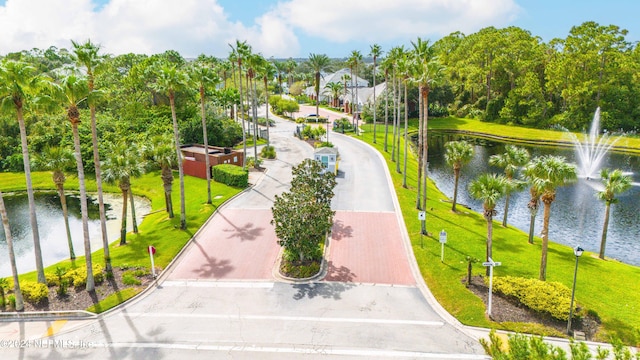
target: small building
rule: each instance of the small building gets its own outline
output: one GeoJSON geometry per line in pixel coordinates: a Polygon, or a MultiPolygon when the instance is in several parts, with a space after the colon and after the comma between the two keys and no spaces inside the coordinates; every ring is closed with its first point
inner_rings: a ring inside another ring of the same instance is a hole
{"type": "Polygon", "coordinates": [[[337,176],[338,169],[339,153],[337,148],[327,147],[319,147],[314,152],[314,160],[321,162],[325,169],[337,176]]]}
{"type": "MultiPolygon", "coordinates": [[[[204,145],[198,144],[181,145],[181,149],[183,160],[183,169],[185,174],[205,179],[207,178],[207,170],[211,176],[211,169],[206,169],[205,149],[204,145]]],[[[211,167],[221,164],[231,164],[239,166],[243,166],[243,152],[229,148],[212,146],[208,146],[208,152],[210,167],[211,167]]]]}

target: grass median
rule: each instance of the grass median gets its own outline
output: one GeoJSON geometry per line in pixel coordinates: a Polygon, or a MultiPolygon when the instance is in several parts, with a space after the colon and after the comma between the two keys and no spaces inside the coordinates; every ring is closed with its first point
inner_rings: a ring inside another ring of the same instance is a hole
{"type": "MultiPolygon", "coordinates": [[[[391,161],[391,130],[388,152],[384,152],[384,125],[378,125],[375,145],[373,141],[373,125],[367,124],[363,135],[357,137],[373,146],[383,155],[389,168],[420,271],[431,291],[443,307],[460,321],[468,325],[548,335],[550,330],[541,326],[518,323],[495,323],[485,315],[485,306],[481,300],[464,286],[467,265],[466,256],[484,261],[486,245],[486,222],[481,214],[459,207],[459,213],[452,213],[450,200],[430,181],[428,186],[427,215],[427,229],[431,236],[422,236],[416,207],[417,185],[417,160],[413,151],[408,154],[407,180],[408,188],[402,188],[403,174],[395,172],[396,163],[391,161]],[[443,228],[448,234],[444,262],[440,262],[440,244],[437,236],[443,228]]],[[[604,261],[597,258],[597,254],[586,252],[580,259],[576,298],[579,304],[597,313],[602,321],[596,340],[610,341],[611,336],[616,336],[629,345],[640,346],[640,294],[637,283],[640,278],[640,268],[613,260],[604,261]]],[[[502,266],[495,268],[495,276],[538,277],[541,249],[541,238],[535,238],[534,245],[528,244],[528,234],[514,227],[503,228],[496,220],[493,227],[493,259],[502,262],[502,266]]],[[[481,122],[467,119],[446,118],[429,120],[429,129],[483,133],[488,136],[496,135],[507,138],[512,142],[531,139],[557,141],[564,138],[562,132],[529,129],[481,122]]],[[[560,282],[571,288],[573,280],[575,258],[570,247],[553,242],[553,228],[551,228],[547,272],[547,280],[560,282]]],[[[624,145],[640,147],[640,140],[633,138],[624,139],[624,145]]],[[[475,264],[473,270],[474,275],[484,274],[485,270],[481,264],[475,264]]],[[[403,161],[403,143],[399,146],[401,166],[403,161]]],[[[414,132],[418,129],[415,119],[410,127],[414,132]]]]}

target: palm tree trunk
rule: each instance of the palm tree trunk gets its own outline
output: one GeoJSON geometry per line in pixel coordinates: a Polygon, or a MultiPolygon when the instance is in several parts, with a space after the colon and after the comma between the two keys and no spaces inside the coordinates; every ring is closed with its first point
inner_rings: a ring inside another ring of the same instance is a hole
{"type": "Polygon", "coordinates": [[[400,106],[402,98],[401,84],[400,79],[396,79],[398,80],[398,98],[397,103],[398,105],[396,111],[397,114],[396,119],[397,135],[396,140],[397,144],[396,145],[397,149],[396,153],[397,157],[396,164],[396,171],[397,173],[401,173],[400,168],[400,137],[401,139],[400,132],[400,119],[401,115],[400,106]]]}
{"type": "Polygon", "coordinates": [[[174,133],[176,148],[178,163],[179,174],[180,188],[181,212],[180,225],[180,230],[186,230],[186,217],[185,198],[185,194],[184,173],[182,159],[180,142],[176,111],[175,108],[175,95],[171,92],[169,97],[172,115],[174,133]]]}
{"type": "Polygon", "coordinates": [[[254,168],[259,168],[257,145],[258,122],[257,117],[257,93],[256,82],[254,78],[252,78],[253,88],[252,105],[253,103],[253,122],[254,132],[253,137],[254,157],[255,161],[254,162],[254,168]]]}
{"type": "Polygon", "coordinates": [[[396,141],[397,129],[397,115],[396,117],[397,112],[396,110],[399,105],[397,102],[396,91],[395,72],[395,68],[392,73],[392,79],[391,77],[393,92],[392,96],[393,103],[391,104],[395,107],[392,108],[393,114],[393,131],[392,142],[391,161],[395,162],[396,141]]]}
{"type": "Polygon", "coordinates": [[[60,200],[62,212],[63,212],[63,218],[65,225],[66,233],[67,237],[70,256],[70,260],[75,260],[76,257],[73,245],[68,216],[68,211],[66,198],[63,184],[57,184],[57,188],[60,200]]]}
{"type": "Polygon", "coordinates": [[[88,226],[88,217],[87,200],[85,178],[81,154],[81,150],[78,129],[78,124],[74,121],[72,124],[72,128],[74,143],[75,155],[77,166],[80,196],[81,213],[85,254],[85,258],[87,273],[86,291],[90,292],[94,291],[95,287],[93,272],[92,261],[91,245],[88,226]]]}
{"type": "Polygon", "coordinates": [[[2,220],[8,250],[14,285],[15,309],[17,311],[24,311],[24,303],[22,294],[20,288],[18,272],[16,263],[15,254],[13,246],[13,239],[11,233],[10,227],[2,192],[0,190],[0,216],[2,220]]]}
{"type": "MultiPolygon", "coordinates": [[[[492,259],[492,244],[493,222],[493,217],[491,216],[487,216],[489,217],[485,217],[487,221],[487,239],[486,258],[487,263],[491,257],[492,259]]],[[[488,265],[486,268],[486,276],[490,276],[490,268],[488,265]]]]}
{"type": "MultiPolygon", "coordinates": [[[[426,208],[427,197],[428,175],[428,98],[430,90],[427,84],[424,89],[421,95],[424,97],[422,104],[423,108],[423,116],[424,122],[423,126],[424,136],[422,144],[423,146],[423,171],[424,175],[423,180],[423,201],[422,205],[425,210],[426,208]]],[[[423,232],[426,233],[426,228],[423,232]]]]}
{"type": "Polygon", "coordinates": [[[136,216],[134,200],[133,192],[129,190],[129,199],[131,206],[132,227],[132,229],[134,234],[138,234],[138,229],[136,216]]]}
{"type": "MultiPolygon", "coordinates": [[[[265,99],[266,115],[266,119],[267,141],[267,146],[270,146],[270,132],[269,111],[269,99],[268,84],[266,76],[264,79],[265,85],[265,99]]],[[[282,85],[281,76],[280,79],[280,91],[282,94],[282,85]]]]}
{"type": "Polygon", "coordinates": [[[162,168],[161,179],[162,177],[165,196],[166,211],[168,212],[169,218],[173,218],[174,216],[173,208],[172,203],[172,195],[171,197],[172,190],[173,174],[171,168],[167,165],[163,165],[162,168]]]}
{"type": "Polygon", "coordinates": [[[209,156],[208,138],[207,129],[205,107],[205,90],[204,86],[200,86],[200,97],[201,117],[203,132],[203,138],[205,153],[206,178],[207,182],[207,204],[212,204],[211,189],[210,161],[209,156]]]}
{"type": "Polygon", "coordinates": [[[244,101],[243,97],[242,78],[242,68],[241,61],[239,58],[238,63],[239,78],[238,80],[239,86],[240,104],[240,108],[239,115],[241,118],[242,123],[243,143],[243,170],[247,169],[246,168],[247,149],[246,144],[246,130],[244,112],[244,101]]]}
{"type": "MultiPolygon", "coordinates": [[[[418,98],[419,102],[418,106],[419,112],[419,120],[418,143],[418,164],[417,187],[416,208],[419,210],[424,210],[421,206],[422,175],[423,149],[422,150],[423,134],[423,123],[422,119],[423,117],[422,110],[423,112],[422,103],[422,98],[421,94],[418,98]]],[[[422,92],[422,85],[419,89],[420,95],[422,92]]]]}
{"type": "Polygon", "coordinates": [[[128,191],[125,184],[121,182],[122,199],[123,203],[122,208],[121,220],[120,241],[120,245],[126,245],[127,221],[127,213],[128,191]]]}
{"type": "MultiPolygon", "coordinates": [[[[106,214],[103,197],[102,181],[100,163],[96,119],[96,112],[95,105],[90,105],[91,126],[92,138],[93,155],[97,189],[102,240],[103,242],[103,249],[105,264],[105,271],[110,274],[112,270],[109,248],[109,242],[106,224],[106,214]]],[[[91,85],[92,89],[93,85],[91,85]]]]}
{"type": "Polygon", "coordinates": [[[376,59],[374,56],[373,63],[373,143],[375,144],[377,143],[376,130],[377,121],[376,112],[376,63],[376,59]]]}
{"type": "Polygon", "coordinates": [[[458,168],[454,168],[454,191],[452,209],[453,213],[457,212],[456,208],[457,200],[458,188],[460,173],[460,169],[458,168]]]}
{"type": "Polygon", "coordinates": [[[387,71],[385,71],[385,128],[384,147],[384,151],[388,153],[388,96],[389,98],[388,80],[387,71]]]}
{"type": "Polygon", "coordinates": [[[508,212],[510,196],[510,192],[507,192],[505,196],[505,201],[504,214],[502,224],[503,227],[507,227],[508,225],[507,221],[508,219],[508,212]]]}
{"type": "Polygon", "coordinates": [[[44,270],[37,218],[35,206],[35,202],[31,176],[30,162],[27,141],[26,128],[21,107],[17,107],[17,114],[19,125],[21,141],[24,170],[25,174],[29,208],[30,223],[32,231],[33,240],[38,283],[46,284],[46,279],[44,274],[44,270]]]}
{"type": "Polygon", "coordinates": [[[533,210],[532,208],[530,211],[531,212],[530,216],[530,220],[529,233],[528,240],[529,244],[533,244],[534,243],[533,240],[535,228],[535,221],[536,217],[537,209],[533,210]]]}
{"type": "Polygon", "coordinates": [[[403,168],[403,185],[402,183],[403,188],[407,188],[407,175],[408,143],[408,104],[407,99],[408,91],[407,89],[408,87],[406,83],[404,85],[404,142],[404,152],[403,159],[404,157],[403,168]]]}
{"type": "Polygon", "coordinates": [[[601,240],[601,244],[599,254],[599,258],[604,260],[605,258],[605,251],[607,236],[608,227],[610,215],[610,204],[608,201],[606,204],[605,210],[605,214],[603,228],[601,240]]]}
{"type": "Polygon", "coordinates": [[[546,268],[547,264],[548,244],[548,231],[550,214],[551,202],[544,202],[544,210],[543,221],[542,238],[541,261],[540,269],[539,280],[544,281],[546,280],[546,268]]]}

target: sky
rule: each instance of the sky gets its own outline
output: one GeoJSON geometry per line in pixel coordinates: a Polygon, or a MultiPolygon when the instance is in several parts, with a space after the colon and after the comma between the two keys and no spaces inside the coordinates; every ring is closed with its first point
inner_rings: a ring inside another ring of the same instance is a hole
{"type": "Polygon", "coordinates": [[[419,37],[433,42],[455,31],[470,34],[490,25],[499,28],[518,26],[547,42],[554,38],[565,38],[573,26],[577,26],[586,21],[594,21],[601,25],[615,25],[628,31],[626,41],[637,43],[640,39],[640,0],[359,0],[0,0],[0,55],[33,48],[46,49],[51,46],[70,49],[72,40],[83,42],[88,39],[101,45],[102,52],[115,55],[127,53],[152,54],[173,50],[188,58],[203,54],[225,58],[237,40],[248,42],[253,51],[269,58],[308,58],[310,53],[325,54],[333,58],[345,58],[355,49],[368,56],[371,44],[378,44],[385,50],[401,45],[408,46],[419,37]]]}

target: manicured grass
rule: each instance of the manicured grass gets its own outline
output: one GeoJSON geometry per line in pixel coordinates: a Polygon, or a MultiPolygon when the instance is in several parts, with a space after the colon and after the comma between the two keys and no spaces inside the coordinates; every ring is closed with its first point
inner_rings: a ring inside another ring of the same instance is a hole
{"type": "MultiPolygon", "coordinates": [[[[389,152],[383,152],[384,125],[377,125],[377,143],[373,145],[373,129],[371,124],[366,124],[363,136],[356,137],[377,148],[387,161],[416,258],[421,272],[432,293],[449,312],[464,324],[468,325],[520,331],[533,331],[544,334],[540,328],[527,326],[523,324],[498,324],[487,318],[484,305],[480,299],[465,287],[464,282],[468,255],[484,262],[486,245],[487,224],[482,215],[459,206],[458,213],[451,212],[451,203],[436,187],[433,182],[429,182],[427,208],[427,229],[431,236],[421,236],[416,204],[417,184],[417,160],[413,152],[408,154],[407,189],[402,187],[402,174],[395,172],[396,164],[391,161],[391,134],[389,140],[389,152]],[[440,263],[440,246],[437,235],[443,228],[448,234],[444,263],[440,263]]],[[[615,335],[627,344],[636,345],[640,343],[640,294],[637,283],[640,278],[640,268],[611,260],[604,261],[597,258],[597,254],[586,252],[580,259],[576,296],[577,302],[589,310],[595,311],[602,318],[602,327],[597,340],[608,341],[610,335],[615,335]]],[[[541,250],[540,239],[536,237],[534,245],[528,245],[527,234],[514,227],[503,228],[498,220],[493,223],[493,256],[495,261],[501,261],[503,265],[495,269],[495,276],[507,275],[534,278],[538,277],[541,250]]],[[[535,131],[528,129],[490,124],[471,120],[446,118],[448,119],[430,119],[428,123],[441,130],[470,129],[474,131],[496,131],[505,136],[532,136],[542,139],[556,139],[555,132],[535,131]]],[[[560,282],[568,286],[572,286],[575,258],[570,247],[550,242],[548,256],[547,280],[560,282]]],[[[484,274],[485,269],[477,262],[472,270],[475,275],[484,274]]],[[[400,145],[402,167],[404,144],[400,145]]],[[[417,121],[413,120],[411,128],[416,129],[417,121]]],[[[553,241],[553,224],[549,233],[553,241]]],[[[636,139],[629,139],[629,143],[635,143],[636,139]]],[[[540,209],[538,216],[543,216],[540,209]]]]}
{"type": "MultiPolygon", "coordinates": [[[[159,172],[151,172],[131,181],[134,194],[144,196],[151,201],[152,210],[139,225],[139,234],[127,233],[127,245],[119,246],[119,239],[111,243],[109,248],[113,267],[125,266],[127,267],[138,266],[150,268],[150,260],[146,248],[152,244],[157,250],[154,259],[156,268],[161,270],[167,266],[201,226],[205,223],[217,207],[243,190],[211,181],[212,205],[206,204],[207,197],[206,180],[185,175],[185,209],[187,220],[187,230],[180,230],[180,215],[179,180],[177,174],[174,181],[172,195],[175,217],[170,219],[164,208],[164,193],[159,172]]],[[[0,173],[0,187],[5,191],[24,191],[25,187],[24,173],[0,173]]],[[[51,190],[54,186],[49,172],[33,172],[32,177],[34,188],[51,190]]],[[[45,268],[45,273],[54,272],[57,266],[71,268],[85,265],[85,256],[78,256],[75,261],[65,260],[45,268]]],[[[93,252],[92,263],[104,265],[104,251],[100,249],[93,252]]],[[[20,281],[36,281],[37,277],[35,271],[20,275],[20,281]]],[[[77,179],[69,177],[65,187],[71,191],[78,189],[77,179]]],[[[120,192],[115,185],[105,185],[103,190],[111,192],[120,192]]],[[[87,187],[89,191],[95,191],[95,182],[87,179],[87,187]]],[[[83,250],[78,250],[77,255],[82,254],[83,250]]],[[[123,301],[128,298],[122,296],[123,301]]]]}
{"type": "Polygon", "coordinates": [[[86,311],[97,313],[101,313],[110,309],[137,295],[141,291],[134,288],[128,288],[122,290],[107,297],[100,302],[86,309],[86,311]]]}

